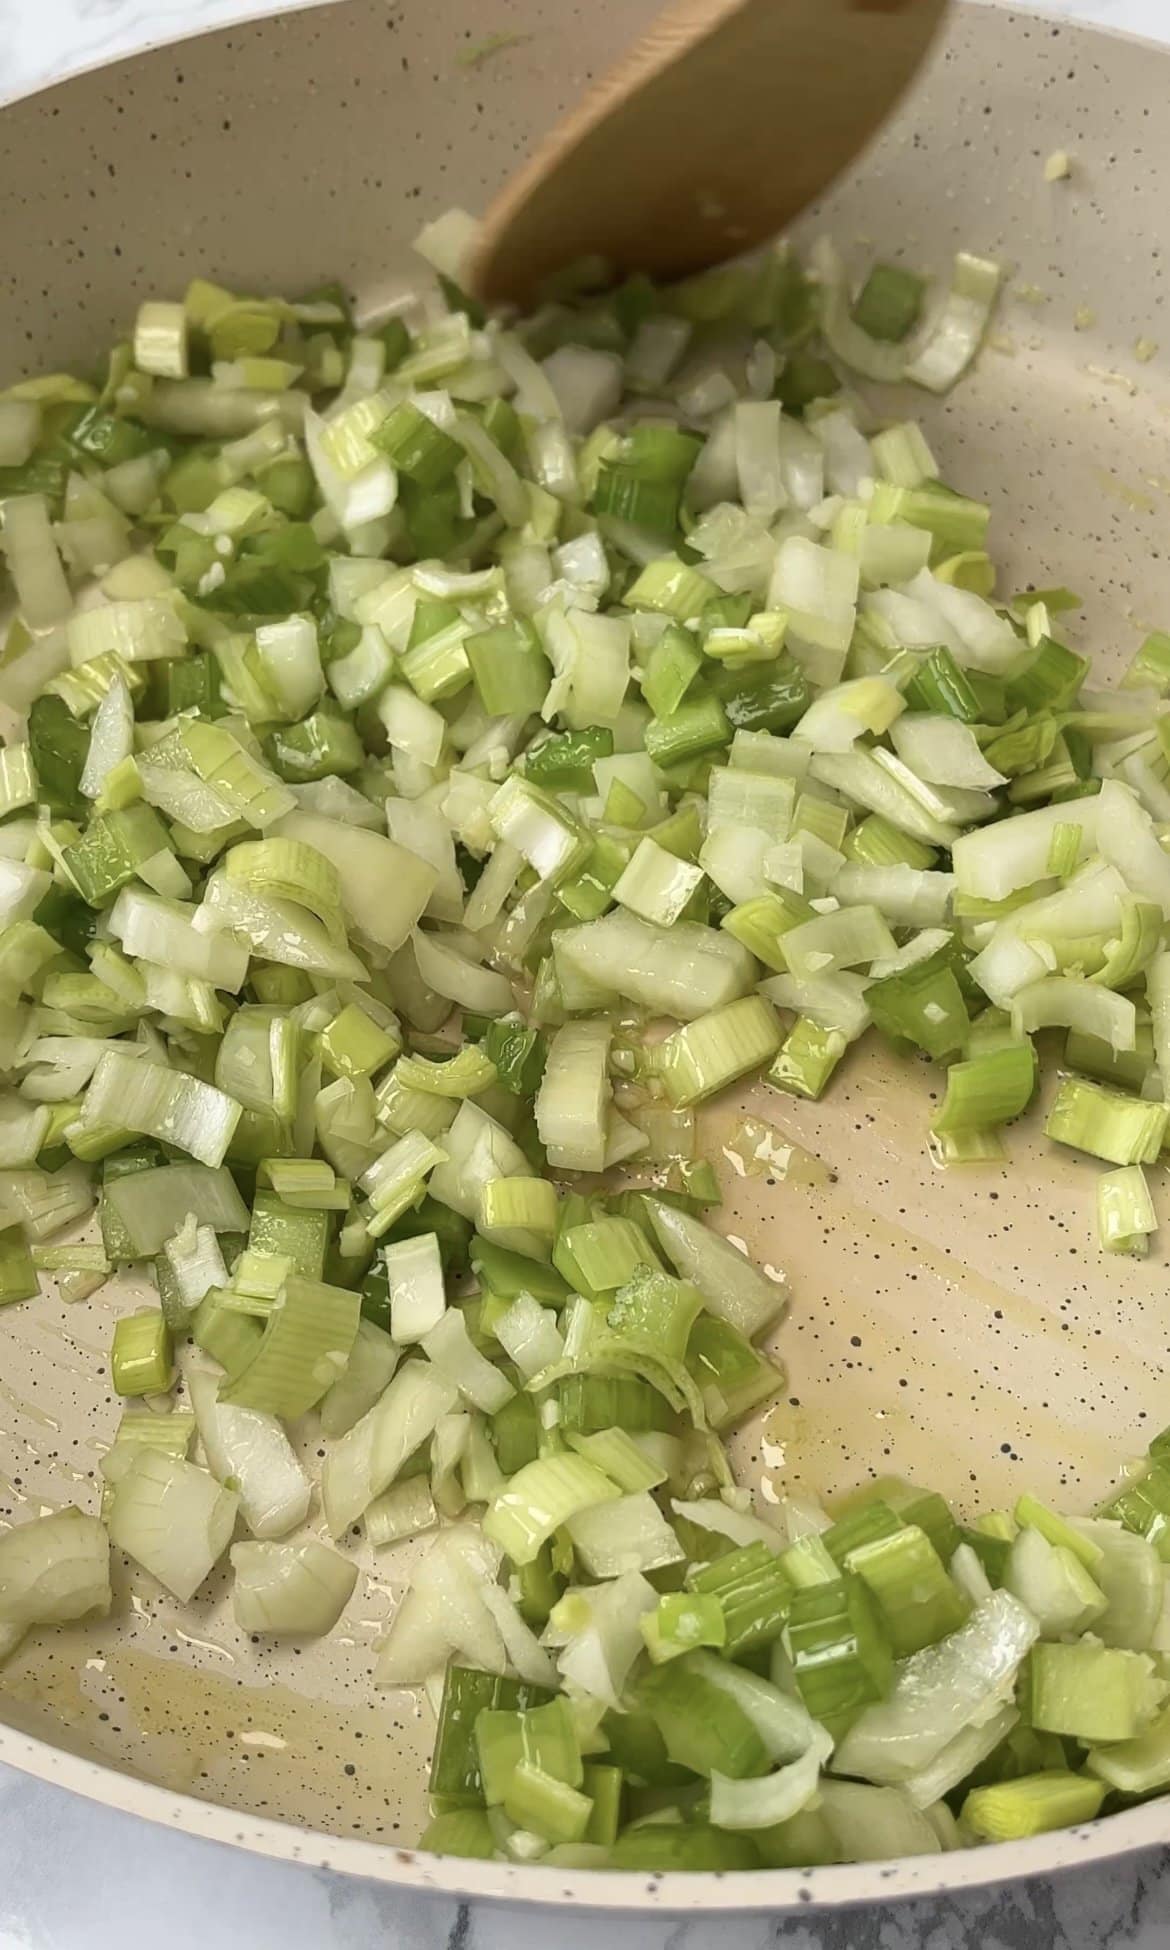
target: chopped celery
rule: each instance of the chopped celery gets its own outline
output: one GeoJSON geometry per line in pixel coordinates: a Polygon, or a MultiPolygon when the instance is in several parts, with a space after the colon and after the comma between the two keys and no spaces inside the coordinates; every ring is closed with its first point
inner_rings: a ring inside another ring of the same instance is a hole
{"type": "Polygon", "coordinates": [[[762,1541],[734,1549],[712,1563],[690,1574],[688,1581],[694,1594],[717,1602],[722,1623],[722,1636],[698,1642],[723,1646],[731,1658],[773,1644],[785,1627],[793,1595],[793,1586],[780,1563],[762,1541]]]}
{"type": "Polygon", "coordinates": [[[792,1600],[787,1627],[796,1684],[808,1709],[818,1719],[833,1721],[853,1717],[868,1703],[885,1698],[893,1683],[893,1653],[874,1600],[860,1578],[849,1575],[795,1590],[792,1600]]]}
{"type": "MultiPolygon", "coordinates": [[[[952,489],[916,423],[875,424],[837,368],[944,391],[971,359],[987,324],[1000,270],[962,253],[934,319],[915,272],[879,261],[855,293],[828,241],[805,273],[789,244],[662,292],[635,276],[610,297],[567,279],[537,317],[503,325],[466,294],[475,227],[455,212],[420,242],[440,284],[417,313],[360,331],[338,286],[291,303],[193,279],[182,302],[148,291],[100,390],[58,374],[0,398],[0,538],[15,602],[0,687],[23,730],[0,755],[0,1302],[36,1303],[41,1270],[74,1299],[127,1263],[153,1268],[160,1306],[117,1318],[110,1370],[129,1407],[102,1468],[109,1535],[185,1601],[226,1549],[238,1510],[258,1541],[235,1546],[235,1619],[245,1631],[328,1629],[352,1587],[352,1566],[318,1542],[272,1542],[305,1515],[311,1483],[279,1424],[317,1409],[325,1527],[385,1547],[422,1539],[376,1667],[377,1684],[442,1686],[426,1846],[464,1857],[669,1871],[833,1862],[1027,1836],[1168,1786],[1163,1614],[1170,1547],[1170,1444],[1157,1439],[1092,1520],[1067,1518],[1028,1493],[963,1530],[938,1492],[883,1475],[841,1503],[752,1510],[723,1442],[786,1387],[762,1341],[786,1306],[786,1284],[697,1217],[721,1192],[701,1104],[752,1077],[813,1106],[868,1028],[936,1064],[935,1161],[1005,1158],[999,1132],[1032,1102],[1047,1026],[1069,1031],[1047,1135],[1107,1163],[1096,1184],[1102,1249],[1140,1255],[1151,1240],[1170,1089],[1168,642],[1147,636],[1120,692],[1093,692],[1087,647],[1051,635],[1076,598],[1043,588],[1000,602],[987,504],[952,489]],[[132,1406],[168,1392],[177,1330],[223,1370],[186,1374],[195,1412],[132,1406]],[[55,1235],[96,1216],[101,1244],[55,1235]],[[186,1459],[196,1418],[211,1474],[186,1459]]],[[[103,1523],[66,1510],[0,1539],[0,1657],[23,1629],[108,1605],[103,1523]]]]}
{"type": "Polygon", "coordinates": [[[1049,1137],[1121,1167],[1155,1163],[1163,1145],[1170,1113],[1161,1103],[1146,1103],[1079,1078],[1066,1078],[1061,1085],[1044,1126],[1049,1137]]]}
{"type": "Polygon", "coordinates": [[[170,1331],[161,1312],[147,1309],[122,1318],[116,1323],[111,1356],[111,1371],[115,1390],[124,1397],[162,1394],[169,1388],[172,1376],[172,1351],[170,1331]]]}
{"type": "Polygon", "coordinates": [[[1057,1828],[1077,1825],[1093,1819],[1099,1811],[1106,1791],[1105,1783],[1072,1773],[1054,1771],[1034,1774],[974,1790],[966,1798],[961,1811],[963,1822],[979,1837],[991,1841],[1018,1840],[1057,1828]]]}
{"type": "Polygon", "coordinates": [[[1164,1699],[1166,1684],[1157,1677],[1153,1661],[1146,1654],[1090,1643],[1044,1643],[1032,1647],[1028,1673],[1028,1712],[1034,1729],[1071,1736],[1087,1744],[1130,1740],[1145,1730],[1164,1699]]]}
{"type": "Polygon", "coordinates": [[[659,1056],[659,1069],[672,1105],[679,1109],[698,1103],[775,1056],[782,1038],[774,1012],[763,996],[741,998],[678,1029],[665,1043],[659,1056]]]}

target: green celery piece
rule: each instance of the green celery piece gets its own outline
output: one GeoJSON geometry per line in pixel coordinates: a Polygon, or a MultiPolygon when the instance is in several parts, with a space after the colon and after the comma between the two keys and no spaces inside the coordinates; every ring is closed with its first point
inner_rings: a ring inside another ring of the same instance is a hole
{"type": "Polygon", "coordinates": [[[985,1841],[1017,1840],[1059,1828],[1075,1826],[1093,1820],[1099,1813],[1106,1791],[1106,1784],[1069,1771],[1036,1773],[1007,1782],[977,1788],[967,1795],[960,1814],[964,1825],[985,1841]]]}
{"type": "Polygon", "coordinates": [[[901,266],[880,262],[871,269],[853,306],[852,315],[856,324],[871,337],[883,341],[902,342],[918,323],[925,296],[925,280],[901,266]]]}
{"type": "Polygon", "coordinates": [[[838,1582],[838,1566],[826,1548],[821,1535],[809,1532],[798,1538],[781,1553],[779,1561],[790,1583],[797,1589],[802,1590],[817,1586],[834,1585],[838,1582]]]}
{"type": "Polygon", "coordinates": [[[824,358],[807,350],[798,348],[789,353],[782,366],[776,384],[775,392],[787,413],[800,414],[815,400],[830,398],[841,390],[841,380],[832,365],[824,358]]]}
{"type": "Polygon", "coordinates": [[[171,1384],[173,1356],[171,1333],[163,1314],[158,1309],[147,1309],[119,1318],[115,1326],[111,1357],[111,1374],[115,1391],[123,1397],[153,1396],[165,1393],[171,1384]]]}
{"type": "Polygon", "coordinates": [[[277,775],[288,783],[313,782],[332,776],[350,776],[360,768],[366,756],[362,741],[353,725],[327,708],[322,708],[299,722],[273,729],[266,739],[267,754],[277,775]]]}
{"type": "Polygon", "coordinates": [[[724,1649],[727,1642],[727,1625],[720,1599],[716,1596],[692,1592],[665,1593],[660,1599],[656,1611],[642,1615],[640,1622],[641,1632],[652,1661],[660,1664],[698,1648],[724,1649]]]}
{"type": "Polygon", "coordinates": [[[720,700],[729,724],[735,729],[783,733],[793,728],[810,704],[812,697],[807,677],[795,660],[785,653],[771,662],[757,664],[740,671],[733,669],[708,669],[704,675],[705,686],[720,700]]]}
{"type": "Polygon", "coordinates": [[[527,1708],[520,1716],[523,1758],[569,1787],[580,1788],[584,1778],[579,1740],[568,1701],[562,1694],[547,1702],[527,1708]]]}
{"type": "Polygon", "coordinates": [[[963,1536],[946,1500],[938,1492],[922,1489],[898,1477],[880,1477],[843,1499],[835,1506],[842,1516],[872,1502],[880,1501],[906,1525],[915,1525],[925,1533],[944,1564],[948,1565],[963,1536]]]}
{"type": "Polygon", "coordinates": [[[42,494],[50,504],[50,511],[54,517],[60,515],[69,469],[67,461],[62,455],[45,452],[33,454],[23,465],[0,467],[0,500],[23,495],[42,494]]]}
{"type": "Polygon", "coordinates": [[[399,479],[399,504],[405,520],[408,537],[418,557],[451,556],[463,546],[475,525],[461,518],[458,487],[454,480],[449,479],[436,488],[424,489],[407,474],[399,479]]]}
{"type": "Polygon", "coordinates": [[[1150,686],[1164,696],[1170,688],[1170,632],[1155,631],[1147,635],[1131,663],[1123,681],[1125,685],[1139,688],[1150,686]]]}
{"type": "Polygon", "coordinates": [[[312,998],[314,992],[310,979],[303,971],[280,964],[269,964],[253,961],[249,973],[249,985],[257,1002],[281,1009],[290,1009],[312,998]]]}
{"type": "Polygon", "coordinates": [[[696,1822],[658,1823],[627,1827],[616,1839],[609,1858],[614,1868],[657,1875],[671,1871],[710,1872],[719,1873],[754,1869],[761,1866],[761,1856],[751,1837],[696,1822]]]}
{"type": "Polygon", "coordinates": [[[75,454],[97,462],[104,468],[114,467],[167,445],[165,436],[135,420],[111,414],[97,403],[79,407],[70,422],[61,429],[59,436],[75,454]]]}
{"type": "Polygon", "coordinates": [[[464,455],[460,445],[409,401],[402,401],[370,436],[372,444],[388,457],[396,468],[422,490],[434,490],[448,481],[464,455]]]}
{"type": "Polygon", "coordinates": [[[646,659],[642,684],[643,697],[656,717],[668,719],[678,710],[703,665],[703,657],[690,632],[678,625],[670,625],[646,659]]]}
{"type": "Polygon", "coordinates": [[[291,454],[277,459],[256,474],[256,485],[278,511],[295,521],[307,520],[313,511],[316,488],[311,466],[303,456],[291,454]]]}
{"type": "Polygon", "coordinates": [[[1026,1688],[1027,1718],[1035,1729],[1073,1738],[1087,1745],[1131,1739],[1143,1732],[1164,1700],[1165,1684],[1157,1678],[1153,1661],[1146,1654],[1105,1646],[1088,1639],[1075,1642],[1036,1644],[1029,1654],[1026,1688]]]}
{"type": "Polygon", "coordinates": [[[248,1239],[249,1249],[274,1257],[286,1256],[292,1261],[294,1273],[307,1280],[320,1280],[324,1266],[330,1227],[330,1214],[325,1211],[296,1209],[287,1205],[274,1192],[259,1191],[254,1201],[248,1239]]]}
{"type": "Polygon", "coordinates": [[[1144,1476],[1130,1482],[1102,1507],[1101,1515],[1122,1523],[1127,1530],[1144,1537],[1153,1544],[1164,1561],[1170,1562],[1170,1461],[1154,1460],[1144,1476]]]}
{"type": "Polygon", "coordinates": [[[474,1740],[475,1723],[480,1711],[521,1711],[546,1702],[554,1696],[546,1688],[453,1663],[447,1668],[431,1763],[428,1789],[444,1811],[483,1806],[483,1789],[474,1740]]]}
{"type": "Polygon", "coordinates": [[[263,1331],[259,1318],[239,1310],[231,1304],[229,1289],[211,1289],[197,1306],[190,1322],[190,1330],[195,1344],[223,1367],[230,1378],[250,1363],[261,1342],[263,1331]]]}
{"type": "Polygon", "coordinates": [[[1134,1050],[1115,1052],[1106,1040],[1070,1028],[1065,1043],[1065,1060],[1067,1067],[1102,1083],[1118,1085],[1123,1089],[1139,1092],[1154,1063],[1154,1049],[1152,1032],[1148,1023],[1138,1022],[1134,1050]]]}
{"type": "Polygon", "coordinates": [[[895,1658],[903,1659],[959,1629],[971,1609],[929,1540],[917,1526],[907,1525],[894,1535],[878,1538],[847,1553],[848,1568],[863,1580],[876,1599],[895,1658]]]}
{"type": "Polygon", "coordinates": [[[584,1839],[588,1843],[610,1848],[616,1840],[621,1819],[624,1785],[624,1778],[621,1769],[608,1763],[587,1762],[584,1767],[583,1790],[593,1805],[584,1839]]]}
{"type": "Polygon", "coordinates": [[[470,1262],[482,1285],[499,1296],[513,1299],[523,1292],[531,1293],[542,1305],[563,1306],[571,1290],[556,1268],[536,1261],[497,1245],[475,1234],[469,1248],[470,1262]]]}
{"type": "Polygon", "coordinates": [[[36,1267],[22,1227],[17,1223],[0,1228],[0,1308],[33,1297],[39,1293],[39,1282],[36,1267]]]}
{"type": "Polygon", "coordinates": [[[1041,638],[1028,662],[1009,676],[1006,683],[1006,697],[1009,708],[1066,710],[1072,706],[1090,669],[1090,659],[1074,652],[1050,637],[1041,638]]]}
{"type": "Polygon", "coordinates": [[[685,1357],[692,1328],[703,1308],[702,1296],[696,1286],[644,1265],[616,1292],[609,1304],[606,1317],[610,1335],[635,1347],[642,1347],[655,1358],[681,1363],[685,1357]]]}
{"type": "Polygon", "coordinates": [[[797,1687],[812,1716],[838,1727],[871,1703],[884,1698],[892,1688],[894,1673],[893,1654],[874,1601],[861,1579],[848,1573],[830,1583],[816,1584],[795,1591],[787,1628],[797,1687]]]}
{"type": "Polygon", "coordinates": [[[463,1216],[442,1204],[428,1193],[409,1211],[403,1214],[382,1237],[383,1245],[429,1233],[436,1234],[445,1276],[449,1278],[466,1270],[468,1263],[468,1253],[473,1234],[471,1225],[463,1216]]]}
{"type": "MultiPolygon", "coordinates": [[[[1034,1094],[1037,1071],[1035,1049],[1028,1038],[953,1064],[948,1072],[945,1099],[932,1121],[932,1130],[938,1135],[963,1134],[1008,1122],[1023,1112],[1034,1094]]],[[[1056,1135],[1049,1119],[1049,1135],[1056,1135]]]]}
{"type": "Polygon", "coordinates": [[[201,606],[214,614],[243,619],[280,618],[310,608],[315,587],[308,575],[257,554],[242,554],[227,572],[223,582],[200,596],[201,606]]]}
{"type": "Polygon", "coordinates": [[[614,749],[613,732],[606,727],[590,727],[582,730],[555,733],[526,755],[524,763],[525,775],[538,784],[552,791],[592,792],[593,788],[593,764],[599,759],[610,757],[614,749]]]}
{"type": "Polygon", "coordinates": [[[567,1377],[558,1384],[559,1426],[563,1432],[596,1433],[617,1426],[631,1433],[656,1431],[673,1433],[677,1424],[676,1416],[662,1396],[650,1383],[635,1375],[577,1375],[567,1377]]]}
{"type": "Polygon", "coordinates": [[[553,1264],[573,1290],[589,1293],[613,1292],[634,1278],[642,1267],[661,1271],[661,1261],[645,1231],[628,1218],[604,1217],[582,1224],[560,1229],[553,1255],[553,1264]]]}
{"type": "Polygon", "coordinates": [[[98,926],[98,917],[93,908],[71,891],[54,884],[48,890],[36,908],[33,918],[37,925],[46,929],[62,947],[80,958],[84,956],[98,926]]]}
{"type": "Polygon", "coordinates": [[[601,517],[610,516],[668,541],[674,538],[678,526],[681,486],[677,481],[665,479],[647,479],[633,468],[619,462],[604,461],[600,467],[592,502],[593,512],[601,517]]]}
{"type": "Polygon", "coordinates": [[[658,765],[669,766],[707,754],[727,744],[731,739],[733,722],[718,697],[692,689],[672,714],[663,718],[652,718],[645,731],[645,749],[658,765]]]}
{"type": "Polygon", "coordinates": [[[798,1017],[766,1074],[766,1081],[778,1090],[817,1102],[823,1094],[848,1045],[845,1035],[840,1030],[826,1029],[809,1018],[798,1017]]]}
{"type": "Polygon", "coordinates": [[[1170,1112],[1164,1104],[1141,1101],[1073,1076],[1062,1081],[1044,1127],[1049,1137],[1118,1166],[1155,1162],[1165,1141],[1170,1112]]]}
{"type": "MultiPolygon", "coordinates": [[[[103,1187],[113,1179],[139,1171],[154,1169],[165,1162],[160,1148],[150,1143],[134,1143],[106,1158],[102,1169],[103,1187]]],[[[136,1256],[131,1235],[103,1193],[99,1193],[98,1214],[103,1244],[108,1259],[113,1263],[132,1261],[136,1256]]]]}
{"type": "Polygon", "coordinates": [[[28,739],[41,803],[56,817],[80,818],[90,809],[80,792],[80,779],[89,750],[90,736],[88,728],[77,720],[60,697],[44,695],[33,701],[28,714],[28,739]]]}
{"type": "Polygon", "coordinates": [[[877,1027],[895,1043],[907,1041],[937,1060],[965,1049],[970,1028],[969,1015],[952,963],[950,951],[945,948],[906,969],[868,984],[864,996],[877,1027]]]}
{"type": "Polygon", "coordinates": [[[547,1056],[547,1042],[539,1030],[526,1026],[520,1018],[503,1018],[489,1025],[483,1038],[483,1047],[486,1055],[496,1066],[498,1080],[505,1089],[520,1097],[532,1098],[541,1083],[547,1056]]]}
{"type": "Polygon", "coordinates": [[[660,422],[645,421],[633,425],[623,439],[618,455],[618,463],[643,480],[684,482],[694,465],[703,443],[698,436],[660,422]]]}
{"type": "Polygon", "coordinates": [[[552,1844],[583,1842],[592,1814],[592,1804],[587,1796],[557,1780],[527,1760],[522,1760],[514,1769],[504,1801],[505,1813],[523,1829],[541,1835],[552,1844]]]}
{"type": "Polygon", "coordinates": [[[990,1535],[974,1527],[961,1527],[961,1541],[969,1546],[976,1554],[989,1581],[997,1588],[1002,1585],[1007,1572],[1011,1546],[1008,1539],[990,1535]]]}
{"type": "Polygon", "coordinates": [[[610,1711],[602,1722],[601,1732],[607,1741],[610,1754],[632,1785],[652,1788],[684,1786],[691,1778],[687,1770],[671,1760],[657,1723],[649,1711],[633,1706],[630,1710],[610,1711]]]}
{"type": "Polygon", "coordinates": [[[879,814],[868,814],[846,837],[843,849],[848,859],[872,866],[907,865],[924,871],[930,869],[938,859],[937,851],[916,838],[901,832],[879,814]]]}
{"type": "Polygon", "coordinates": [[[495,1854],[496,1840],[485,1813],[477,1808],[455,1809],[434,1815],[424,1829],[418,1843],[419,1849],[436,1855],[490,1861],[495,1854]]]}
{"type": "MultiPolygon", "coordinates": [[[[551,1545],[544,1545],[532,1561],[516,1570],[518,1607],[532,1629],[538,1632],[547,1624],[551,1611],[563,1594],[564,1584],[553,1570],[551,1545]]],[[[521,1465],[536,1458],[539,1427],[531,1397],[520,1393],[498,1414],[504,1417],[516,1404],[527,1403],[532,1410],[532,1449],[523,1455],[521,1465]]],[[[498,1426],[493,1425],[498,1461],[503,1447],[498,1426]]]]}
{"type": "Polygon", "coordinates": [[[526,1757],[521,1713],[516,1710],[484,1708],[479,1711],[474,1720],[475,1750],[484,1802],[489,1807],[502,1805],[516,1767],[526,1757]]]}
{"type": "Polygon", "coordinates": [[[688,1369],[699,1386],[710,1426],[721,1433],[731,1428],[780,1392],[786,1379],[784,1369],[759,1351],[732,1325],[706,1312],[696,1319],[689,1339],[686,1357],[688,1369]]]}
{"type": "Polygon", "coordinates": [[[907,684],[904,695],[910,710],[950,716],[965,724],[976,724],[980,717],[979,701],[965,671],[956,662],[950,651],[943,646],[927,653],[907,684]]]}
{"type": "Polygon", "coordinates": [[[225,715],[227,706],[222,701],[219,667],[209,651],[193,651],[182,658],[161,659],[150,666],[150,703],[160,719],[166,719],[190,711],[212,720],[225,715]]]}
{"type": "Polygon", "coordinates": [[[878,1498],[872,1498],[845,1511],[822,1535],[823,1544],[838,1566],[845,1567],[852,1551],[898,1533],[904,1526],[904,1522],[887,1503],[878,1498]]]}
{"type": "Polygon", "coordinates": [[[1110,1743],[1090,1751],[1086,1761],[1090,1771],[1111,1788],[1127,1794],[1145,1794],[1170,1785],[1170,1709],[1164,1708],[1147,1729],[1130,1741],[1110,1743]]]}
{"type": "Polygon", "coordinates": [[[79,840],[64,849],[65,863],[83,898],[93,907],[105,906],[119,890],[135,878],[138,866],[155,854],[171,849],[166,827],[153,808],[140,801],[122,810],[92,817],[79,840]]]}
{"type": "Polygon", "coordinates": [[[329,1385],[343,1370],[351,1352],[360,1314],[360,1296],[346,1289],[290,1274],[280,1289],[277,1303],[266,1312],[264,1334],[249,1362],[230,1377],[220,1396],[225,1402],[292,1420],[317,1404],[329,1385]]]}
{"type": "MultiPolygon", "coordinates": [[[[522,620],[473,633],[464,639],[463,647],[480,700],[489,715],[526,715],[540,710],[552,679],[552,670],[533,629],[522,620]]],[[[530,760],[525,765],[533,777],[530,760]]]]}
{"type": "MultiPolygon", "coordinates": [[[[612,905],[613,889],[628,863],[630,855],[630,841],[599,832],[592,842],[590,853],[578,873],[561,882],[557,891],[557,901],[579,921],[594,919],[612,905]]],[[[615,796],[624,789],[618,781],[610,790],[608,811],[615,796]]]]}
{"type": "Polygon", "coordinates": [[[780,1636],[787,1619],[794,1589],[778,1560],[763,1541],[732,1550],[709,1564],[689,1573],[687,1581],[691,1591],[718,1599],[725,1621],[725,1652],[732,1659],[772,1644],[780,1636]]]}
{"type": "Polygon", "coordinates": [[[740,1704],[684,1660],[657,1667],[643,1678],[637,1690],[637,1704],[654,1719],[671,1760],[708,1779],[714,1771],[738,1780],[766,1773],[769,1761],[759,1732],[740,1704]]]}
{"type": "MultiPolygon", "coordinates": [[[[536,1459],[540,1451],[541,1428],[537,1404],[533,1396],[526,1392],[518,1392],[490,1418],[491,1432],[499,1465],[505,1475],[510,1476],[536,1459]]],[[[534,1563],[542,1561],[539,1553],[534,1563]]]]}

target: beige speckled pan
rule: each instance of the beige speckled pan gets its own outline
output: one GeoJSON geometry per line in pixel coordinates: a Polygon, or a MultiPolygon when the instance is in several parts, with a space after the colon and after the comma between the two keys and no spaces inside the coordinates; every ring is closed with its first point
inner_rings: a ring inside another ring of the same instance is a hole
{"type": "MultiPolygon", "coordinates": [[[[418,222],[457,200],[479,206],[531,140],[652,12],[650,0],[361,1],[210,35],[80,77],[0,114],[0,376],[92,359],[145,294],[178,294],[196,270],[243,288],[299,289],[335,272],[372,304],[397,274],[418,222]],[[478,65],[465,57],[485,33],[516,37],[478,65]]],[[[794,1304],[776,1342],[790,1369],[790,1399],[741,1440],[739,1462],[769,1496],[796,1479],[840,1491],[876,1470],[920,1474],[968,1509],[1001,1503],[1025,1486],[1086,1510],[1169,1413],[1165,1375],[1170,1311],[1164,1261],[1104,1263],[1094,1245],[1093,1168],[1015,1133],[1012,1166],[942,1176],[924,1154],[929,1078],[865,1048],[822,1106],[758,1104],[795,1147],[767,1178],[729,1179],[728,1228],[790,1272],[794,1304]]],[[[915,264],[941,269],[956,244],[1003,256],[1017,274],[978,374],[942,404],[914,398],[951,481],[997,504],[996,544],[1010,574],[1085,592],[1082,640],[1116,673],[1143,627],[1167,620],[1170,494],[1170,331],[1163,314],[1170,53],[1137,42],[982,6],[960,8],[948,43],[897,125],[822,214],[846,246],[903,248],[915,264]],[[1046,184],[1042,163],[1058,147],[1075,159],[1070,182],[1046,184]]],[[[1168,1804],[1154,1803],[1090,1827],[1004,1848],[810,1873],[638,1878],[436,1860],[409,1851],[420,1826],[430,1722],[408,1697],[371,1692],[371,1647],[410,1571],[394,1554],[366,1569],[337,1634],[302,1651],[242,1643],[219,1585],[186,1610],[123,1573],[115,1620],[93,1631],[42,1634],[0,1672],[0,1757],[63,1785],[191,1832],[416,1888],[603,1906],[714,1910],[885,1897],[1055,1869],[1165,1840],[1168,1804]]],[[[103,1367],[114,1313],[139,1297],[106,1291],[71,1309],[45,1299],[0,1313],[0,1522],[70,1499],[95,1508],[97,1460],[117,1417],[103,1367]]],[[[734,1119],[710,1118],[713,1157],[734,1119]]]]}

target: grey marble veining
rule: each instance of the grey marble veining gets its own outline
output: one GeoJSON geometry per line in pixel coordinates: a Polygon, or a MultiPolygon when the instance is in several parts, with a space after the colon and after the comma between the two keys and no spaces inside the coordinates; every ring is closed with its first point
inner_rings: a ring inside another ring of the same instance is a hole
{"type": "MultiPolygon", "coordinates": [[[[383,1886],[268,1860],[160,1829],[0,1767],[0,1950],[196,1950],[241,1943],[254,1950],[374,1950],[543,1950],[551,1929],[565,1950],[760,1950],[1068,1950],[1166,1950],[1170,1943],[1170,1848],[1057,1878],[814,1917],[801,1915],[687,1921],[534,1913],[403,1894],[383,1886]]],[[[258,0],[0,0],[0,100],[86,65],[216,24],[277,9],[258,0]]],[[[1168,0],[1049,0],[1048,11],[1170,40],[1168,0]]]]}

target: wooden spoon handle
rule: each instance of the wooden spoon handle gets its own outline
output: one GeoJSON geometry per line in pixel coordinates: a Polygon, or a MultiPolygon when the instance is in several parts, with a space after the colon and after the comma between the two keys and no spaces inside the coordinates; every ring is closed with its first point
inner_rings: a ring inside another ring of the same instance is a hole
{"type": "Polygon", "coordinates": [[[665,281],[721,261],[775,234],[823,190],[869,139],[917,70],[945,12],[946,0],[676,0],[550,136],[489,208],[474,274],[475,289],[488,301],[530,302],[549,275],[588,256],[603,256],[617,277],[640,271],[665,281]]]}

